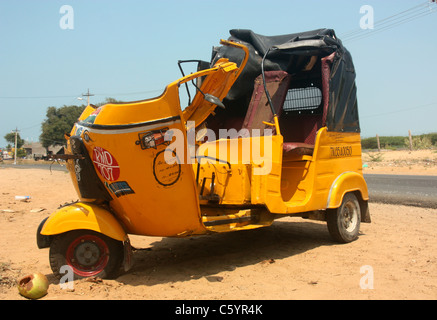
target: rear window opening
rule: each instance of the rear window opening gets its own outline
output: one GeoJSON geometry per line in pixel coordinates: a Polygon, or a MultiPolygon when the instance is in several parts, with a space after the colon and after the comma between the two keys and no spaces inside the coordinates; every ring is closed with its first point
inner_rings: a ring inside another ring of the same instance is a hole
{"type": "Polygon", "coordinates": [[[296,112],[300,114],[303,111],[313,113],[321,106],[322,102],[322,92],[319,88],[314,86],[302,88],[292,88],[288,90],[283,106],[283,112],[296,112]]]}

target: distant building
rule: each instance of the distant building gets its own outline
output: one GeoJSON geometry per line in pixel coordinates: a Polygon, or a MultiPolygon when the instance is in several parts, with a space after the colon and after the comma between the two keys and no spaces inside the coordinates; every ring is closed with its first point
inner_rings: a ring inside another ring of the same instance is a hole
{"type": "Polygon", "coordinates": [[[12,157],[8,151],[4,149],[2,149],[0,157],[0,159],[5,160],[12,159],[12,157]]]}
{"type": "Polygon", "coordinates": [[[27,143],[27,142],[22,146],[26,151],[26,153],[27,157],[36,159],[43,159],[47,157],[49,155],[58,153],[62,148],[63,150],[63,146],[58,146],[52,147],[54,146],[48,147],[49,151],[47,152],[46,148],[44,148],[40,142],[35,142],[27,143]]]}

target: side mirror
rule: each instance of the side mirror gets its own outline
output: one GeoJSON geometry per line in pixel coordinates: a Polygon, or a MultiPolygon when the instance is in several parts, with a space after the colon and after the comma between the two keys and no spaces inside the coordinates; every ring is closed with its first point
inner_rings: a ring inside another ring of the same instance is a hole
{"type": "MultiPolygon", "coordinates": [[[[225,105],[220,101],[220,99],[208,93],[206,94],[204,94],[204,99],[209,102],[218,106],[224,109],[225,109],[225,105]]],[[[200,89],[199,91],[201,92],[200,89]]]]}

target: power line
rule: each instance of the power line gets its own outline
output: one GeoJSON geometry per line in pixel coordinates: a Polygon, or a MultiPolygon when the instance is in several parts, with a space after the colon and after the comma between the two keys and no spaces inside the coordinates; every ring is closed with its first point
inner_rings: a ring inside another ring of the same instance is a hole
{"type": "Polygon", "coordinates": [[[424,108],[437,105],[437,102],[431,102],[433,103],[426,104],[408,108],[401,109],[394,111],[390,111],[383,113],[381,113],[377,114],[360,116],[361,119],[365,118],[369,118],[382,116],[399,113],[401,112],[410,111],[412,110],[424,108]]]}
{"type": "MultiPolygon", "coordinates": [[[[374,27],[378,27],[372,30],[366,30],[359,28],[345,33],[338,36],[345,42],[349,42],[362,39],[376,34],[393,28],[403,24],[431,14],[437,12],[437,9],[431,8],[430,5],[432,3],[436,4],[436,0],[430,0],[425,2],[393,15],[392,15],[374,23],[374,27]]],[[[153,90],[137,92],[123,93],[102,93],[90,94],[88,89],[88,94],[82,94],[82,96],[87,96],[88,104],[89,104],[89,96],[124,96],[155,93],[158,92],[162,92],[162,90],[153,90]]],[[[40,99],[77,98],[77,95],[61,95],[57,96],[0,96],[0,99],[40,99]]]]}
{"type": "Polygon", "coordinates": [[[70,98],[74,97],[73,95],[70,95],[66,96],[0,96],[0,99],[46,99],[63,98],[70,98]]]}
{"type": "MultiPolygon", "coordinates": [[[[75,99],[80,95],[75,95],[71,94],[73,95],[52,96],[0,96],[0,99],[47,99],[66,98],[70,98],[75,99]]],[[[164,90],[150,90],[148,91],[135,92],[121,93],[96,93],[91,95],[94,96],[107,96],[105,97],[112,96],[127,96],[132,95],[147,94],[161,92],[164,90]]]]}
{"type": "Polygon", "coordinates": [[[367,34],[362,34],[345,40],[345,42],[349,42],[362,39],[379,33],[393,28],[405,23],[412,21],[417,19],[431,14],[435,12],[422,12],[415,15],[402,20],[398,21],[397,22],[382,28],[373,30],[366,33],[367,34]]]}
{"type": "Polygon", "coordinates": [[[94,94],[90,94],[89,87],[86,94],[82,94],[82,96],[84,96],[88,97],[88,100],[90,96],[94,96],[94,94]]]}
{"type": "Polygon", "coordinates": [[[139,92],[121,93],[103,93],[97,94],[95,95],[106,96],[121,96],[132,95],[145,94],[156,93],[160,93],[164,91],[163,89],[155,89],[157,90],[152,90],[139,92]]]}
{"type": "Polygon", "coordinates": [[[23,131],[34,128],[34,127],[41,126],[41,123],[40,123],[33,125],[29,127],[24,128],[20,129],[23,131]]]}
{"type": "Polygon", "coordinates": [[[88,88],[87,94],[82,94],[82,96],[87,97],[87,105],[89,105],[89,102],[90,96],[94,96],[94,94],[90,94],[90,92],[88,88]]]}
{"type": "MultiPolygon", "coordinates": [[[[430,7],[430,2],[427,2],[420,4],[408,9],[388,17],[376,22],[374,25],[375,28],[370,30],[365,30],[361,28],[342,34],[340,37],[344,42],[348,42],[357,40],[362,39],[387,30],[391,29],[400,25],[417,19],[431,14],[437,12],[435,9],[430,7]]],[[[435,3],[434,0],[431,2],[435,3]]]]}
{"type": "MultiPolygon", "coordinates": [[[[421,4],[401,12],[388,17],[376,22],[375,21],[375,25],[383,24],[391,19],[400,15],[404,15],[404,14],[409,12],[414,11],[417,9],[422,9],[423,7],[428,5],[427,3],[423,3],[421,4]]],[[[341,38],[344,39],[351,37],[364,31],[363,30],[362,28],[358,28],[354,30],[343,34],[341,34],[341,38]]]]}

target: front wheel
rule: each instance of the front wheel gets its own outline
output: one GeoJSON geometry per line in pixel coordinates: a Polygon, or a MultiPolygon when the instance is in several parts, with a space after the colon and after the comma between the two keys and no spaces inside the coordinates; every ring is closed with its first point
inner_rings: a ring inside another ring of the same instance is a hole
{"type": "Polygon", "coordinates": [[[61,234],[55,237],[51,243],[49,256],[51,269],[58,278],[62,278],[61,268],[66,265],[70,267],[74,274],[74,278],[78,279],[90,277],[111,278],[117,274],[123,260],[123,246],[122,242],[115,240],[104,235],[90,230],[76,230],[61,234]]]}
{"type": "Polygon", "coordinates": [[[341,206],[338,209],[328,210],[327,215],[327,224],[329,232],[331,236],[334,240],[342,243],[346,243],[351,242],[357,239],[360,228],[361,214],[360,205],[358,199],[353,193],[349,193],[344,196],[341,206]]]}

